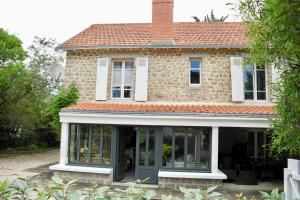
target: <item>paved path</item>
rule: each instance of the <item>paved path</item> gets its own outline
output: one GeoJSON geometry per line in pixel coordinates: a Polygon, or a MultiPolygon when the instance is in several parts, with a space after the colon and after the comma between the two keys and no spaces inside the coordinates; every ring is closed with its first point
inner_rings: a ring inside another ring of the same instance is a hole
{"type": "Polygon", "coordinates": [[[40,173],[44,170],[42,166],[47,166],[58,162],[59,160],[59,151],[60,150],[56,149],[54,150],[50,150],[46,152],[22,155],[11,155],[7,156],[3,155],[0,156],[0,181],[7,180],[5,179],[11,180],[16,178],[17,177],[28,177],[36,175],[40,173]],[[34,168],[40,168],[41,170],[32,170],[30,170],[34,168]]]}

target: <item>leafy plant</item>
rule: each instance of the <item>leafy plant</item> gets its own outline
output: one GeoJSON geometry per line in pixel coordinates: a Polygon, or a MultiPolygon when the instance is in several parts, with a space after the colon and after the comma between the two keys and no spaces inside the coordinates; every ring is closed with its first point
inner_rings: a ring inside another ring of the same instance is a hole
{"type": "Polygon", "coordinates": [[[271,152],[277,155],[288,153],[292,156],[300,157],[300,147],[299,143],[300,137],[300,58],[300,35],[299,37],[300,23],[299,13],[300,7],[300,0],[294,0],[287,1],[277,0],[239,0],[238,11],[242,19],[248,27],[248,37],[249,43],[246,57],[248,63],[265,64],[269,65],[274,64],[275,68],[280,72],[278,83],[274,84],[273,88],[275,93],[277,104],[276,109],[277,115],[273,121],[271,133],[272,138],[271,143],[271,152]]]}
{"type": "Polygon", "coordinates": [[[223,195],[219,193],[214,191],[218,186],[213,186],[206,189],[207,190],[201,189],[189,189],[182,187],[180,187],[180,191],[184,194],[184,200],[205,200],[214,199],[218,199],[223,195]]]}
{"type": "Polygon", "coordinates": [[[285,200],[285,193],[283,192],[279,192],[278,188],[276,189],[275,189],[270,193],[260,191],[260,192],[262,199],[267,200],[285,200]]]}
{"type": "MultiPolygon", "coordinates": [[[[53,183],[46,187],[41,186],[37,181],[30,183],[26,179],[19,178],[11,182],[8,181],[0,182],[0,200],[12,200],[16,199],[21,200],[86,200],[148,200],[155,199],[156,194],[155,191],[144,188],[141,184],[148,180],[137,180],[137,181],[128,183],[127,189],[115,189],[105,186],[99,187],[95,184],[92,185],[83,189],[74,189],[76,180],[72,180],[67,182],[57,177],[52,177],[53,183]]],[[[226,200],[221,193],[215,192],[217,186],[213,186],[206,189],[191,189],[180,187],[180,191],[183,193],[183,197],[184,198],[172,195],[162,195],[161,200],[226,200]]],[[[271,193],[261,192],[261,200],[284,200],[285,196],[283,192],[279,193],[278,189],[274,189],[271,193]]],[[[235,196],[237,200],[248,200],[248,198],[241,193],[235,196]]],[[[251,200],[256,200],[254,196],[251,200]]]]}

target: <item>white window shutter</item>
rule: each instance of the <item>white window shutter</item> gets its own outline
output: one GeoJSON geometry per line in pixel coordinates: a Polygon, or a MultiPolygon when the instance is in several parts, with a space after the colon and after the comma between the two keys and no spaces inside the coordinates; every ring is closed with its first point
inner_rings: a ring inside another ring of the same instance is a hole
{"type": "Polygon", "coordinates": [[[273,64],[271,65],[272,75],[272,102],[275,102],[273,103],[277,102],[277,99],[275,94],[275,90],[273,88],[275,83],[276,85],[279,81],[280,77],[280,73],[278,69],[278,68],[275,67],[275,64],[273,64]]]}
{"type": "Polygon", "coordinates": [[[232,101],[235,102],[240,102],[244,101],[244,86],[243,75],[242,58],[240,57],[231,57],[230,59],[231,71],[231,75],[232,93],[232,101]]]}
{"type": "Polygon", "coordinates": [[[271,67],[272,73],[272,83],[275,84],[279,81],[280,76],[278,68],[275,67],[275,64],[270,65],[273,67],[271,67]]]}
{"type": "Polygon", "coordinates": [[[107,98],[107,90],[108,72],[108,58],[99,58],[98,61],[97,66],[97,70],[96,87],[96,100],[106,100],[107,98]]]}
{"type": "Polygon", "coordinates": [[[135,101],[147,101],[148,85],[148,58],[144,57],[145,58],[137,58],[136,61],[136,76],[135,93],[135,101]]]}

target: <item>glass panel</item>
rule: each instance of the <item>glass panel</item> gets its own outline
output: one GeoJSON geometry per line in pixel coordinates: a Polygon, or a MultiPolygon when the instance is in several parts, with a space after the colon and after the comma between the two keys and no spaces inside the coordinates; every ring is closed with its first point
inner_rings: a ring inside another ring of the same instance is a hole
{"type": "Polygon", "coordinates": [[[155,164],[155,136],[156,130],[154,129],[149,129],[149,141],[148,156],[148,166],[154,166],[155,164]]]}
{"type": "Polygon", "coordinates": [[[168,167],[172,167],[172,128],[166,127],[164,127],[162,131],[163,133],[163,137],[162,154],[162,166],[168,167]]]}
{"type": "Polygon", "coordinates": [[[189,168],[193,168],[197,167],[196,151],[197,147],[196,131],[198,130],[194,129],[190,129],[188,133],[187,134],[187,148],[186,163],[186,167],[189,168]]]}
{"type": "Polygon", "coordinates": [[[122,76],[122,71],[120,70],[114,70],[113,73],[113,86],[121,86],[122,76]]]}
{"type": "Polygon", "coordinates": [[[257,74],[257,90],[260,91],[265,91],[266,89],[266,84],[265,79],[266,81],[265,77],[266,79],[265,74],[265,69],[263,68],[261,69],[257,69],[256,76],[257,74]]]}
{"type": "Polygon", "coordinates": [[[254,95],[253,91],[249,92],[250,91],[245,91],[245,99],[254,99],[254,95]]]}
{"type": "Polygon", "coordinates": [[[174,167],[177,168],[183,168],[184,166],[184,139],[185,135],[184,133],[184,129],[176,128],[175,131],[175,156],[174,167]]]}
{"type": "Polygon", "coordinates": [[[90,162],[93,164],[99,164],[100,162],[100,139],[101,127],[99,126],[91,126],[91,158],[90,162]]]}
{"type": "Polygon", "coordinates": [[[145,128],[141,128],[137,131],[139,131],[139,166],[145,166],[146,154],[146,130],[145,128]]]}
{"type": "Polygon", "coordinates": [[[132,92],[130,91],[132,91],[130,86],[125,86],[124,89],[124,98],[131,98],[131,96],[132,92]]]}
{"type": "Polygon", "coordinates": [[[199,71],[200,67],[200,60],[191,60],[190,63],[190,68],[193,69],[198,69],[199,71]]]}
{"type": "Polygon", "coordinates": [[[257,67],[256,77],[257,79],[257,99],[260,100],[266,100],[266,75],[265,68],[263,67],[257,67]]]}
{"type": "Polygon", "coordinates": [[[266,92],[257,92],[257,99],[260,100],[266,100],[266,92]]]}
{"type": "Polygon", "coordinates": [[[210,153],[211,149],[210,135],[211,129],[203,129],[203,133],[201,137],[200,144],[200,168],[209,168],[210,153]]]}
{"type": "Polygon", "coordinates": [[[254,153],[255,155],[254,150],[254,144],[255,146],[254,142],[255,138],[254,140],[254,132],[248,132],[248,149],[247,147],[248,151],[248,155],[253,157],[255,156],[254,153]]]}
{"type": "Polygon", "coordinates": [[[88,126],[84,125],[79,125],[80,133],[80,160],[79,158],[80,163],[88,163],[89,146],[89,142],[87,141],[89,141],[88,126]]]}
{"type": "Polygon", "coordinates": [[[198,70],[191,70],[190,73],[190,83],[193,84],[200,84],[200,71],[198,70]]]}
{"type": "Polygon", "coordinates": [[[253,65],[247,65],[244,70],[244,85],[245,95],[245,99],[252,99],[254,98],[253,91],[253,65]]]}
{"type": "Polygon", "coordinates": [[[121,87],[113,87],[113,92],[112,90],[113,95],[112,93],[113,98],[120,98],[121,96],[121,87]]]}
{"type": "Polygon", "coordinates": [[[111,138],[112,130],[112,126],[103,126],[103,143],[102,156],[102,160],[103,164],[110,164],[111,162],[111,138]]]}
{"type": "Polygon", "coordinates": [[[121,69],[122,67],[122,62],[120,61],[116,61],[112,63],[115,63],[113,65],[113,69],[121,69]]]}
{"type": "Polygon", "coordinates": [[[265,146],[264,148],[265,142],[265,133],[263,132],[257,132],[257,156],[260,157],[265,157],[265,146]]]}
{"type": "Polygon", "coordinates": [[[126,61],[125,64],[125,69],[133,69],[133,62],[131,61],[126,61]]]}
{"type": "Polygon", "coordinates": [[[77,125],[73,124],[70,127],[70,137],[69,154],[69,161],[72,162],[77,161],[78,145],[77,129],[77,125]]]}
{"type": "Polygon", "coordinates": [[[127,86],[132,86],[132,85],[133,75],[132,77],[133,71],[131,70],[125,70],[124,85],[127,86]]]}

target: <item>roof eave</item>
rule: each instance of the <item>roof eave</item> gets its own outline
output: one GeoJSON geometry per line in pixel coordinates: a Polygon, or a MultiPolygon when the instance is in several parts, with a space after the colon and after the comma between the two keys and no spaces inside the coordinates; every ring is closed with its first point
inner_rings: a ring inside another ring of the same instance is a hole
{"type": "Polygon", "coordinates": [[[265,118],[270,119],[275,117],[277,115],[273,114],[268,114],[248,113],[233,113],[213,112],[158,112],[138,111],[119,111],[99,110],[83,110],[71,109],[73,110],[66,109],[62,109],[60,113],[70,113],[85,114],[89,113],[89,114],[93,113],[94,114],[109,114],[116,115],[114,114],[133,115],[149,115],[156,116],[154,115],[163,116],[174,116],[172,115],[179,116],[190,116],[211,117],[229,117],[244,118],[242,117],[251,118],[265,118]]]}
{"type": "Polygon", "coordinates": [[[189,49],[193,48],[206,49],[246,49],[248,45],[241,44],[243,45],[238,44],[234,45],[222,44],[207,44],[203,45],[106,45],[86,46],[73,46],[71,47],[59,46],[54,49],[59,50],[64,50],[62,51],[74,50],[84,50],[103,49],[179,49],[189,49]]]}

